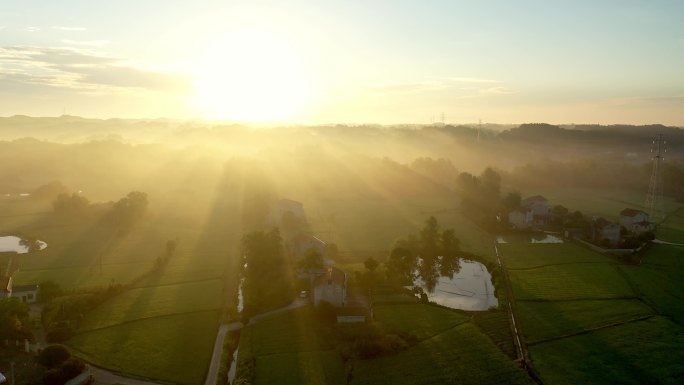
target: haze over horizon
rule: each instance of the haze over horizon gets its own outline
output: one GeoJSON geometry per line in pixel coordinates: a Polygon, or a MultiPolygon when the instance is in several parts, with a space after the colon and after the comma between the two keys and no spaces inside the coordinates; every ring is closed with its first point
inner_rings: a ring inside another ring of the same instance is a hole
{"type": "Polygon", "coordinates": [[[674,1],[620,1],[551,3],[538,1],[473,3],[462,1],[395,2],[377,1],[356,4],[339,1],[324,2],[294,1],[286,5],[275,1],[204,1],[192,3],[154,0],[143,3],[124,1],[106,5],[82,1],[7,1],[0,12],[0,115],[58,116],[65,114],[94,118],[138,118],[209,119],[246,123],[409,123],[422,124],[440,121],[443,112],[447,123],[488,122],[492,123],[545,122],[556,124],[578,123],[684,125],[684,25],[680,24],[684,3],[674,1]]]}

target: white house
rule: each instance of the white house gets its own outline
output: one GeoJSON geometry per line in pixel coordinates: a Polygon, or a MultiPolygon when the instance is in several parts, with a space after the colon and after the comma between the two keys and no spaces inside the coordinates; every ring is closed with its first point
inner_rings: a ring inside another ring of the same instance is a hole
{"type": "Polygon", "coordinates": [[[522,209],[516,209],[508,213],[508,220],[512,227],[516,229],[526,229],[530,227],[533,219],[532,212],[522,209]]]}
{"type": "Polygon", "coordinates": [[[621,237],[620,234],[621,227],[616,223],[608,221],[603,218],[593,218],[591,224],[592,238],[594,242],[606,242],[611,245],[617,245],[620,241],[621,237]]]}
{"type": "Polygon", "coordinates": [[[514,229],[526,229],[531,227],[534,225],[543,225],[549,217],[551,210],[548,200],[539,194],[522,200],[519,208],[512,210],[508,215],[508,220],[514,229]]]}
{"type": "Polygon", "coordinates": [[[649,216],[646,212],[636,209],[626,208],[620,212],[620,216],[619,221],[620,225],[626,229],[635,233],[640,233],[654,230],[654,225],[649,220],[649,216]]]}
{"type": "Polygon", "coordinates": [[[20,299],[23,303],[35,303],[37,300],[37,294],[39,286],[35,284],[31,285],[27,285],[15,286],[12,288],[11,297],[20,299]]]}
{"type": "Polygon", "coordinates": [[[314,305],[319,305],[321,301],[325,301],[336,307],[342,307],[345,305],[347,284],[347,277],[345,272],[335,267],[329,267],[325,273],[317,277],[313,282],[313,299],[314,305]]]}

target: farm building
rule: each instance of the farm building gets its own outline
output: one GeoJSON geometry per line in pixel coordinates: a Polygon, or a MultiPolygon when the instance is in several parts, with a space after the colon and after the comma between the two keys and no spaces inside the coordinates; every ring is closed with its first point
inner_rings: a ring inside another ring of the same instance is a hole
{"type": "Polygon", "coordinates": [[[629,231],[636,233],[640,233],[654,230],[654,225],[649,220],[649,216],[646,212],[636,209],[626,208],[620,212],[620,216],[619,221],[620,225],[629,231]]]}
{"type": "Polygon", "coordinates": [[[594,242],[599,243],[607,243],[611,245],[617,245],[620,241],[621,237],[620,232],[621,228],[618,224],[599,217],[600,218],[593,218],[591,222],[591,237],[594,242]]]}
{"type": "Polygon", "coordinates": [[[11,297],[20,299],[23,303],[35,303],[37,300],[37,294],[39,286],[35,284],[31,285],[14,286],[12,290],[11,297]]]}
{"type": "Polygon", "coordinates": [[[508,215],[508,220],[512,227],[516,229],[526,229],[535,226],[543,226],[548,219],[551,211],[550,205],[547,199],[540,195],[536,195],[522,200],[519,208],[512,210],[508,215]]]}
{"type": "Polygon", "coordinates": [[[325,255],[326,243],[322,240],[312,235],[308,234],[300,234],[291,239],[291,250],[292,254],[296,257],[301,257],[309,250],[313,248],[319,251],[321,255],[325,255]]]}
{"type": "Polygon", "coordinates": [[[345,306],[347,285],[347,277],[345,272],[335,267],[329,267],[325,273],[314,279],[312,286],[314,305],[319,305],[323,301],[327,302],[334,306],[339,307],[345,306]]]}

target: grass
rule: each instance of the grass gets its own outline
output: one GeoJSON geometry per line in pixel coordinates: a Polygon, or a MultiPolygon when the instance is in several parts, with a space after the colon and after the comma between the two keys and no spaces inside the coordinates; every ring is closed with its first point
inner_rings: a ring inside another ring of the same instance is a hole
{"type": "Polygon", "coordinates": [[[548,266],[524,270],[513,270],[509,272],[515,297],[519,300],[565,300],[588,299],[625,298],[636,297],[626,281],[612,266],[606,263],[579,263],[575,264],[548,266]]]}
{"type": "Polygon", "coordinates": [[[641,301],[634,299],[616,299],[614,300],[597,300],[540,302],[528,301],[517,301],[517,307],[521,324],[521,328],[524,332],[528,343],[534,343],[548,339],[581,332],[585,330],[625,321],[653,314],[653,310],[641,301]]]}
{"type": "Polygon", "coordinates": [[[660,224],[657,229],[656,234],[657,238],[664,241],[684,244],[684,210],[681,209],[668,216],[664,223],[660,224]]]}
{"type": "MultiPolygon", "coordinates": [[[[542,187],[534,191],[524,192],[523,197],[540,194],[547,198],[553,205],[560,204],[566,207],[572,212],[579,210],[584,214],[590,216],[601,216],[607,219],[615,221],[619,220],[619,213],[625,208],[632,208],[645,210],[644,204],[646,195],[646,191],[641,192],[633,190],[619,189],[568,188],[544,188],[542,187]]],[[[677,202],[670,198],[664,198],[664,210],[671,211],[681,206],[681,202],[677,202]]]]}
{"type": "Polygon", "coordinates": [[[211,280],[182,284],[139,288],[128,290],[99,306],[87,314],[80,326],[81,330],[97,329],[145,318],[150,318],[164,315],[184,313],[217,309],[221,308],[222,281],[217,280],[211,280]]]}
{"type": "Polygon", "coordinates": [[[332,338],[332,327],[328,324],[315,317],[312,310],[305,308],[298,308],[260,319],[258,323],[249,326],[242,330],[240,345],[240,355],[249,351],[256,355],[266,355],[284,353],[292,353],[300,351],[327,350],[334,348],[335,344],[332,338]]]}
{"type": "Polygon", "coordinates": [[[662,317],[655,317],[644,320],[633,322],[572,337],[552,341],[529,347],[532,359],[544,383],[551,384],[681,384],[684,379],[684,352],[681,348],[684,344],[684,330],[678,325],[662,317]]]}
{"type": "Polygon", "coordinates": [[[530,383],[525,373],[515,366],[514,362],[492,344],[490,340],[471,323],[465,323],[419,343],[415,346],[394,355],[375,359],[355,361],[351,384],[356,385],[389,384],[397,385],[458,384],[525,384],[530,383]]]}
{"type": "Polygon", "coordinates": [[[418,233],[429,216],[435,216],[441,228],[453,228],[463,250],[494,259],[492,243],[493,237],[460,213],[458,198],[450,193],[434,193],[419,197],[384,198],[375,196],[367,197],[356,197],[345,199],[322,199],[304,203],[309,211],[318,215],[311,215],[310,221],[313,230],[321,234],[324,239],[329,239],[338,245],[341,255],[362,256],[385,256],[397,239],[418,233]],[[325,218],[334,218],[333,222],[325,218]]]}
{"type": "Polygon", "coordinates": [[[457,325],[468,321],[471,317],[464,312],[456,311],[436,306],[421,304],[404,304],[402,305],[391,305],[375,306],[374,312],[375,319],[381,323],[387,332],[400,331],[404,331],[409,332],[416,336],[420,341],[445,331],[457,325]]]}
{"type": "Polygon", "coordinates": [[[258,356],[256,360],[256,383],[261,384],[324,385],[342,385],[346,384],[345,380],[343,363],[337,350],[329,350],[325,351],[302,351],[290,353],[282,353],[258,356]]]}
{"type": "Polygon", "coordinates": [[[521,269],[560,264],[584,262],[606,262],[610,260],[604,256],[579,245],[572,243],[546,244],[536,243],[537,244],[523,243],[507,243],[498,245],[499,249],[503,256],[507,269],[521,269]]]}
{"type": "Polygon", "coordinates": [[[512,358],[516,358],[515,346],[513,342],[513,336],[511,328],[509,312],[505,311],[497,310],[496,311],[476,312],[473,315],[473,320],[480,330],[492,340],[496,346],[508,356],[512,358]]]}
{"type": "Polygon", "coordinates": [[[211,356],[220,314],[219,310],[169,316],[134,322],[80,334],[72,338],[68,344],[74,349],[76,354],[90,362],[108,369],[146,378],[155,379],[181,384],[196,384],[203,383],[211,356]]]}
{"type": "Polygon", "coordinates": [[[309,308],[300,308],[273,315],[243,329],[240,340],[238,358],[238,365],[254,356],[256,360],[256,384],[344,384],[344,372],[340,355],[336,348],[331,325],[317,318],[309,308]]]}

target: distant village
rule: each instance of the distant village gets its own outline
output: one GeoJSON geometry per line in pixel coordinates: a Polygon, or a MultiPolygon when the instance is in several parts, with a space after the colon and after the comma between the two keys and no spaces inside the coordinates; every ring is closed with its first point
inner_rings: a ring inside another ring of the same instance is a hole
{"type": "Polygon", "coordinates": [[[519,207],[509,211],[506,218],[511,229],[520,231],[527,230],[547,231],[561,234],[565,237],[589,243],[603,250],[614,250],[618,249],[629,250],[637,249],[645,242],[654,238],[655,223],[651,222],[648,214],[642,210],[631,208],[626,208],[619,212],[619,222],[613,222],[601,217],[586,217],[578,211],[572,213],[566,208],[560,205],[553,206],[546,198],[540,195],[536,195],[521,200],[519,207]]]}

